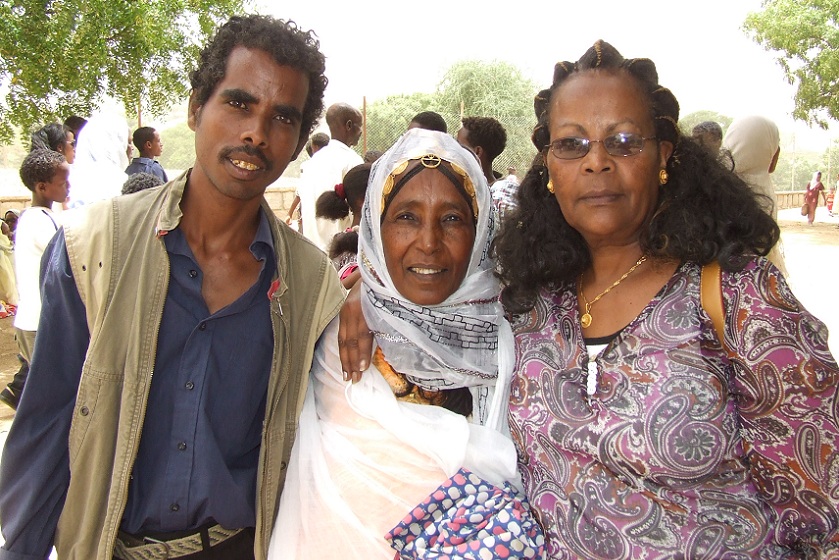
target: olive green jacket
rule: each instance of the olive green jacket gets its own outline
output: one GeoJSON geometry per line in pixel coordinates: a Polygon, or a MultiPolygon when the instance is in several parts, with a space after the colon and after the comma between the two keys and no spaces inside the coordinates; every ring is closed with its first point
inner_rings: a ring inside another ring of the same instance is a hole
{"type": "MultiPolygon", "coordinates": [[[[179,206],[189,175],[185,174],[161,188],[97,203],[68,218],[64,228],[69,260],[86,313],[90,342],[83,368],[69,436],[70,482],[55,541],[61,560],[110,560],[126,501],[129,481],[139,444],[155,361],[157,340],[169,279],[169,261],[162,235],[178,226],[182,213],[179,206]]],[[[333,266],[318,248],[279,222],[263,200],[263,207],[270,217],[277,267],[270,298],[274,345],[258,469],[255,556],[257,560],[265,558],[279,502],[317,339],[342,305],[344,294],[333,266]]]]}

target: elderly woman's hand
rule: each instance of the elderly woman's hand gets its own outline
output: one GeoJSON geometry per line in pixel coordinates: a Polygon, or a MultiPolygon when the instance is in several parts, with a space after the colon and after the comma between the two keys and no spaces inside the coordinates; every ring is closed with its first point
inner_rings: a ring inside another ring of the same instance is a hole
{"type": "Polygon", "coordinates": [[[360,380],[362,372],[368,368],[372,355],[373,336],[364,317],[361,304],[361,291],[362,282],[357,282],[349,292],[339,316],[338,346],[344,381],[351,379],[354,383],[360,380]]]}

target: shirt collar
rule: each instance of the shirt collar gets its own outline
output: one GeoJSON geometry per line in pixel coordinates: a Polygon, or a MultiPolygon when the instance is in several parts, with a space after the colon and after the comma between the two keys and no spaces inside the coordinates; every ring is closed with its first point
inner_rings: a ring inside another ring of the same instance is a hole
{"type": "MultiPolygon", "coordinates": [[[[264,264],[273,270],[274,266],[274,242],[269,223],[264,208],[259,207],[259,219],[256,232],[253,240],[249,246],[249,250],[257,261],[264,261],[264,264]]],[[[183,255],[195,259],[183,233],[178,227],[169,232],[164,238],[165,245],[170,253],[183,255]]]]}
{"type": "Polygon", "coordinates": [[[264,207],[259,207],[259,220],[256,233],[253,241],[250,245],[250,250],[257,260],[266,260],[266,264],[273,261],[274,247],[274,241],[268,219],[264,207]]]}

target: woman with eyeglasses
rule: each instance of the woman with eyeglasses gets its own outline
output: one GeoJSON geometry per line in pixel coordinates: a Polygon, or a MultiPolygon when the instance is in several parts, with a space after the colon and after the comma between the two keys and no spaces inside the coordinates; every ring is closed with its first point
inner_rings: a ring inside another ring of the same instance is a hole
{"type": "MultiPolygon", "coordinates": [[[[520,185],[518,208],[504,222],[494,248],[505,288],[501,297],[515,330],[516,360],[508,416],[527,498],[545,532],[549,557],[600,559],[839,558],[839,368],[828,350],[826,327],[798,303],[778,269],[763,257],[778,239],[779,229],[744,183],[678,130],[679,105],[671,92],[660,85],[653,61],[623,58],[612,46],[598,41],[577,63],[558,62],[551,87],[537,95],[534,144],[542,151],[520,185]]],[[[342,311],[339,333],[344,371],[357,372],[369,350],[364,325],[356,314],[342,311]]]]}
{"type": "Polygon", "coordinates": [[[558,62],[552,86],[537,96],[534,142],[542,151],[544,164],[532,166],[520,187],[518,209],[503,226],[495,247],[505,290],[501,299],[514,319],[518,360],[511,390],[510,422],[528,497],[545,531],[550,555],[555,558],[822,558],[839,553],[839,404],[837,397],[838,367],[828,349],[826,327],[799,304],[778,270],[763,257],[777,241],[780,230],[745,184],[682,134],[677,126],[679,106],[672,92],[661,86],[652,60],[623,58],[611,45],[599,41],[576,63],[558,62]],[[699,297],[702,278],[722,300],[723,341],[714,326],[710,302],[699,297]],[[703,265],[717,262],[723,271],[715,277],[703,265]]]}

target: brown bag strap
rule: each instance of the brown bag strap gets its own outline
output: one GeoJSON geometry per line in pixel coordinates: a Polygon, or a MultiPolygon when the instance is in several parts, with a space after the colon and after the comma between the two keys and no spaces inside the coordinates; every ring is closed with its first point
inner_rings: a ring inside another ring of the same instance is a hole
{"type": "Polygon", "coordinates": [[[725,314],[721,281],[721,268],[718,261],[714,261],[702,267],[700,285],[700,304],[706,311],[709,315],[722,347],[728,352],[731,353],[725,342],[724,334],[725,328],[725,314]]]}

